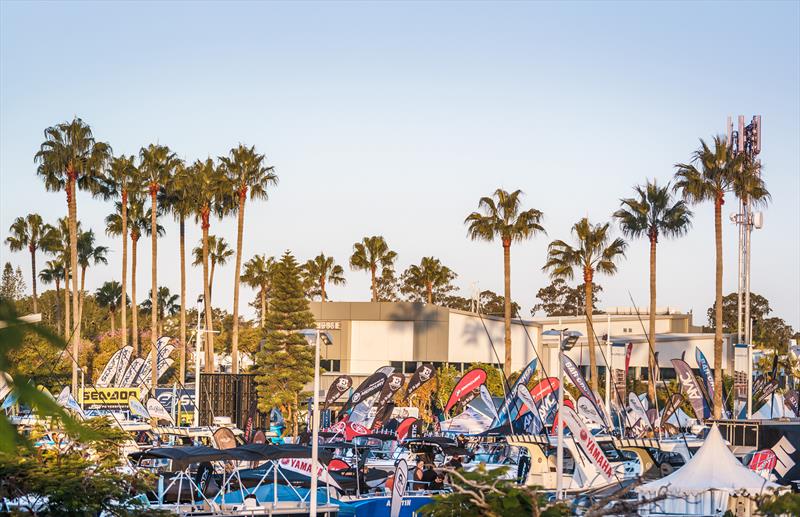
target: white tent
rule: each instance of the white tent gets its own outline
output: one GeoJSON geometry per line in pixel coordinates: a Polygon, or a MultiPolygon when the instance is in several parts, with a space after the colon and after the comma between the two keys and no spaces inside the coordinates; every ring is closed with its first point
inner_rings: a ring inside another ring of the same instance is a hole
{"type": "Polygon", "coordinates": [[[489,429],[492,423],[492,419],[469,405],[465,411],[454,417],[448,420],[442,421],[440,424],[442,432],[462,433],[468,435],[479,434],[489,429]]]}
{"type": "Polygon", "coordinates": [[[650,498],[666,493],[666,499],[652,503],[641,509],[644,515],[670,514],[675,515],[721,515],[730,507],[730,497],[752,496],[781,488],[778,484],[769,482],[739,462],[727,446],[715,423],[701,448],[684,466],[664,478],[640,486],[636,490],[641,499],[650,498]]]}
{"type": "Polygon", "coordinates": [[[752,419],[768,419],[785,417],[794,417],[793,413],[790,415],[788,409],[785,405],[783,396],[773,392],[770,402],[765,404],[752,414],[752,419]]]}
{"type": "MultiPolygon", "coordinates": [[[[697,420],[684,412],[682,408],[678,407],[676,411],[667,419],[667,423],[668,423],[678,428],[690,428],[697,423],[697,420]]],[[[661,414],[663,415],[663,411],[661,414]]]]}

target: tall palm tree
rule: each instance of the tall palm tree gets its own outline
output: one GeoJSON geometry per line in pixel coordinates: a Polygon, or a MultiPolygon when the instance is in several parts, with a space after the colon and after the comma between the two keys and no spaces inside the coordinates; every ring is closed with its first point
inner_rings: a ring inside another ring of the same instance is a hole
{"type": "Polygon", "coordinates": [[[587,218],[583,218],[571,227],[578,244],[574,247],[562,240],[553,240],[548,247],[548,258],[542,269],[549,272],[552,278],[573,279],[575,269],[582,270],[585,287],[585,301],[584,308],[587,325],[590,365],[590,381],[593,390],[598,390],[598,383],[595,333],[593,327],[593,294],[592,284],[595,273],[611,275],[617,272],[616,260],[625,256],[626,242],[619,237],[611,241],[609,233],[610,223],[592,225],[587,218]]]}
{"type": "Polygon", "coordinates": [[[62,329],[62,319],[61,311],[65,310],[60,301],[61,291],[61,281],[65,279],[65,267],[60,259],[46,261],[46,267],[39,272],[39,279],[46,285],[51,283],[55,283],[56,293],[56,307],[57,333],[61,335],[62,329]]]}
{"type": "Polygon", "coordinates": [[[273,167],[264,165],[265,156],[256,152],[254,146],[248,148],[240,143],[238,147],[231,149],[227,157],[219,157],[221,167],[230,181],[233,190],[232,200],[238,216],[237,227],[237,240],[234,279],[233,322],[231,336],[232,354],[232,373],[239,373],[238,346],[239,306],[239,295],[245,207],[248,192],[251,200],[259,199],[267,200],[267,188],[277,185],[278,179],[273,167]]]}
{"type": "MultiPolygon", "coordinates": [[[[158,309],[158,321],[156,329],[159,336],[163,334],[163,321],[166,316],[173,316],[178,312],[179,308],[178,300],[179,296],[170,292],[168,287],[164,286],[159,286],[156,302],[158,309]]],[[[153,304],[152,300],[153,298],[152,291],[150,291],[146,300],[141,304],[140,309],[143,311],[151,311],[153,304]]]]}
{"type": "Polygon", "coordinates": [[[440,260],[433,257],[423,257],[419,265],[411,265],[404,274],[409,283],[415,286],[421,286],[425,289],[427,304],[434,304],[434,299],[433,292],[435,288],[446,286],[457,276],[450,268],[443,265],[440,260]]]}
{"type": "MultiPolygon", "coordinates": [[[[114,234],[122,237],[122,262],[121,273],[122,279],[121,286],[122,296],[127,300],[128,287],[127,283],[128,247],[128,199],[130,195],[138,196],[141,192],[141,176],[136,166],[133,156],[121,155],[112,159],[106,178],[109,192],[120,197],[120,219],[119,232],[114,234]]],[[[127,308],[123,307],[121,314],[122,347],[127,346],[128,329],[127,322],[127,308]]]]}
{"type": "Polygon", "coordinates": [[[326,256],[321,253],[314,258],[307,261],[303,267],[303,273],[309,280],[314,294],[320,294],[323,304],[327,299],[326,285],[343,285],[347,282],[344,277],[344,270],[340,265],[336,264],[334,258],[326,256]]]}
{"type": "Polygon", "coordinates": [[[244,271],[241,277],[242,281],[251,288],[259,290],[260,308],[260,327],[264,329],[268,307],[267,306],[267,300],[271,283],[271,270],[275,263],[274,257],[266,257],[266,255],[256,255],[244,264],[244,271]]]}
{"type": "Polygon", "coordinates": [[[192,180],[192,187],[190,191],[193,209],[196,219],[200,221],[202,232],[202,251],[204,302],[206,330],[205,340],[207,344],[206,353],[205,369],[207,373],[214,373],[214,342],[210,286],[208,272],[208,248],[210,220],[212,214],[222,217],[231,206],[229,181],[209,157],[206,161],[196,160],[189,169],[192,180]]]}
{"type": "MultiPolygon", "coordinates": [[[[173,152],[166,146],[154,144],[150,144],[149,146],[140,150],[140,171],[147,184],[151,200],[151,272],[151,290],[157,293],[157,242],[158,238],[157,225],[157,218],[159,211],[157,197],[159,190],[167,184],[178,166],[179,160],[173,152]]],[[[151,359],[152,382],[151,389],[153,397],[157,386],[157,338],[156,332],[158,319],[158,297],[154,298],[151,310],[151,359]]]]}
{"type": "Polygon", "coordinates": [[[33,213],[26,216],[16,218],[9,229],[11,235],[5,240],[11,251],[20,251],[27,248],[31,256],[32,278],[33,308],[33,313],[38,313],[37,297],[36,254],[37,250],[41,248],[48,250],[52,245],[52,240],[55,236],[52,234],[53,228],[49,225],[45,224],[39,214],[33,213]]]}
{"type": "Polygon", "coordinates": [[[630,238],[638,238],[647,237],[650,245],[650,275],[649,279],[650,299],[648,339],[650,343],[649,361],[651,382],[649,384],[649,394],[652,401],[656,401],[655,386],[657,367],[654,354],[656,325],[656,250],[659,236],[674,238],[684,235],[690,229],[692,214],[684,200],[673,200],[670,185],[659,186],[656,180],[647,181],[645,185],[634,186],[635,197],[621,199],[621,208],[614,213],[624,235],[630,238]]]}
{"type": "Polygon", "coordinates": [[[80,290],[80,302],[79,313],[82,318],[82,313],[85,294],[85,281],[86,271],[90,265],[107,264],[108,261],[106,256],[108,252],[108,247],[104,246],[95,246],[95,235],[93,229],[88,231],[79,233],[78,242],[78,263],[81,269],[80,290]]]}
{"type": "MultiPolygon", "coordinates": [[[[63,270],[62,277],[64,281],[63,300],[63,316],[65,341],[69,342],[72,334],[70,307],[70,289],[69,284],[71,277],[71,273],[69,256],[70,252],[69,233],[69,223],[67,217],[63,217],[58,219],[53,231],[53,242],[50,252],[56,256],[57,262],[63,270]]],[[[80,232],[80,223],[77,224],[80,232]]]]}
{"type": "Polygon", "coordinates": [[[71,334],[73,352],[72,371],[72,392],[77,394],[78,378],[78,368],[77,359],[80,347],[80,326],[78,280],[74,273],[77,268],[78,255],[77,244],[77,217],[76,188],[90,192],[95,195],[104,193],[102,178],[106,163],[111,155],[111,149],[108,144],[96,141],[89,126],[77,117],[71,122],[64,122],[48,128],[44,132],[45,138],[34,158],[38,165],[37,172],[43,179],[48,191],[65,191],[67,199],[70,252],[69,257],[72,274],[72,305],[74,329],[71,334]]]}
{"type": "Polygon", "coordinates": [[[722,363],[723,345],[722,340],[723,326],[722,303],[723,260],[722,251],[722,207],[726,193],[730,191],[738,191],[744,196],[746,191],[753,195],[752,201],[766,201],[769,195],[758,175],[758,168],[746,158],[745,153],[735,154],[723,136],[715,136],[713,142],[713,149],[704,141],[700,139],[700,148],[693,153],[691,164],[680,163],[675,165],[676,169],[674,189],[681,192],[684,199],[693,204],[710,201],[714,203],[715,241],[715,308],[714,383],[715,383],[713,417],[720,418],[722,411],[722,363]]]}
{"type": "Polygon", "coordinates": [[[108,309],[111,326],[111,333],[115,335],[115,328],[116,312],[122,305],[122,301],[123,293],[121,284],[116,281],[108,281],[95,291],[95,300],[99,307],[108,309]]]}
{"type": "Polygon", "coordinates": [[[383,236],[372,236],[370,237],[364,237],[361,242],[355,243],[353,247],[353,253],[350,258],[350,265],[353,270],[369,271],[371,276],[371,280],[372,302],[378,301],[378,296],[376,280],[378,266],[385,268],[391,268],[397,257],[397,253],[390,250],[383,236]]]}
{"type": "Polygon", "coordinates": [[[491,242],[496,238],[500,239],[503,248],[504,264],[504,295],[505,351],[504,370],[507,377],[511,374],[511,314],[512,310],[511,301],[511,272],[510,251],[512,242],[519,242],[529,239],[539,233],[546,233],[541,224],[542,212],[533,208],[521,211],[521,189],[510,192],[497,188],[491,197],[482,197],[478,204],[479,211],[469,214],[464,222],[468,227],[468,236],[473,240],[483,240],[491,242]]]}
{"type": "MultiPolygon", "coordinates": [[[[127,210],[127,225],[131,241],[131,333],[133,349],[133,357],[137,357],[140,351],[138,321],[138,310],[136,294],[137,288],[136,282],[137,278],[137,255],[138,241],[142,234],[149,235],[151,228],[150,223],[151,219],[150,208],[145,212],[143,201],[137,196],[130,195],[127,210]]],[[[122,209],[121,202],[116,202],[116,212],[106,216],[106,232],[110,235],[121,235],[122,221],[122,209]]],[[[161,225],[157,225],[158,236],[163,236],[165,230],[161,225]]]]}
{"type": "MultiPolygon", "coordinates": [[[[224,238],[213,235],[209,235],[207,241],[207,257],[210,265],[209,284],[209,296],[213,295],[213,283],[216,265],[222,266],[226,265],[228,260],[234,253],[224,238]]],[[[204,251],[202,239],[200,244],[193,249],[193,266],[203,266],[204,262],[204,251]]]]}
{"type": "Polygon", "coordinates": [[[159,202],[170,211],[179,224],[179,250],[180,272],[180,301],[179,318],[180,329],[179,333],[180,347],[179,378],[181,383],[185,382],[186,374],[186,271],[185,248],[185,220],[192,215],[192,200],[189,191],[192,187],[192,180],[183,161],[177,166],[174,174],[163,191],[163,199],[159,202]]]}

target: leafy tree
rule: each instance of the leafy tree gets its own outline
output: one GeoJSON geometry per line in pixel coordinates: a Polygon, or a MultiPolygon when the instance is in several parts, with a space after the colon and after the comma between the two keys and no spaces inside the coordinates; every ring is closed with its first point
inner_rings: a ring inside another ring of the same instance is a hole
{"type": "MultiPolygon", "coordinates": [[[[59,335],[62,333],[61,325],[62,321],[61,316],[61,312],[63,308],[61,304],[61,282],[64,281],[66,272],[63,264],[59,259],[48,261],[45,265],[46,267],[39,272],[39,278],[44,285],[55,284],[56,292],[56,298],[54,301],[55,312],[56,312],[57,331],[59,335]]],[[[67,335],[64,339],[68,339],[67,335]]]]}
{"type": "MultiPolygon", "coordinates": [[[[480,312],[489,315],[495,315],[504,314],[506,305],[505,301],[505,297],[499,295],[489,290],[483,290],[479,296],[479,306],[480,312]]],[[[520,305],[512,300],[510,304],[512,312],[512,314],[518,314],[520,310],[520,305]]]]}
{"type": "Polygon", "coordinates": [[[240,143],[238,147],[231,149],[228,157],[219,157],[223,169],[230,182],[233,191],[231,196],[238,216],[237,231],[237,240],[234,279],[233,321],[232,334],[232,367],[233,373],[239,373],[238,357],[239,294],[245,209],[248,192],[251,200],[256,199],[267,200],[267,188],[277,185],[278,179],[273,167],[264,165],[265,156],[256,152],[254,146],[248,148],[240,143]]]}
{"type": "Polygon", "coordinates": [[[364,237],[361,242],[355,243],[353,247],[353,253],[350,258],[350,265],[353,270],[357,270],[368,271],[371,276],[372,302],[379,301],[377,278],[378,267],[382,268],[381,276],[387,276],[387,269],[391,272],[389,276],[394,276],[393,267],[394,263],[397,257],[397,252],[391,251],[383,236],[372,236],[370,237],[364,237]]]}
{"type": "MultiPolygon", "coordinates": [[[[538,290],[536,296],[539,301],[531,310],[531,317],[541,310],[547,317],[560,316],[576,316],[585,312],[585,285],[581,284],[573,288],[569,286],[563,278],[556,278],[549,285],[538,290]]],[[[591,287],[593,297],[592,302],[592,314],[603,314],[597,307],[599,300],[597,296],[604,288],[594,282],[591,287]]]]}
{"type": "Polygon", "coordinates": [[[376,280],[375,285],[377,293],[377,301],[385,302],[394,301],[399,301],[398,292],[400,286],[393,267],[384,267],[381,272],[381,274],[376,280]]]}
{"type": "MultiPolygon", "coordinates": [[[[552,278],[573,279],[575,269],[582,270],[585,289],[585,300],[593,300],[594,296],[592,291],[593,279],[596,272],[612,275],[617,271],[616,261],[625,255],[626,244],[620,237],[611,241],[608,232],[610,223],[592,225],[587,218],[583,218],[573,226],[572,231],[577,241],[577,245],[573,246],[562,240],[554,240],[548,247],[548,258],[542,269],[549,272],[552,278]]],[[[593,390],[598,390],[598,381],[596,357],[596,344],[592,321],[592,312],[585,307],[589,344],[590,370],[590,381],[593,390]]]]}
{"type": "Polygon", "coordinates": [[[758,319],[753,326],[753,343],[760,348],[773,349],[777,350],[779,354],[786,354],[788,351],[788,345],[794,334],[794,329],[782,319],[778,317],[758,319]]]}
{"type": "Polygon", "coordinates": [[[2,278],[0,281],[0,299],[4,300],[8,302],[13,302],[21,298],[24,294],[25,286],[21,271],[18,267],[16,273],[9,262],[6,262],[3,269],[2,278]]]}
{"type": "Polygon", "coordinates": [[[44,223],[39,214],[33,213],[26,216],[16,218],[9,229],[10,236],[5,240],[11,251],[20,251],[26,248],[31,256],[33,303],[33,312],[38,314],[37,297],[37,280],[36,254],[37,250],[42,249],[47,253],[53,246],[54,233],[55,229],[49,225],[44,223]]]}
{"type": "Polygon", "coordinates": [[[266,412],[276,406],[282,406],[288,409],[290,420],[293,424],[294,435],[297,436],[299,403],[304,385],[313,378],[314,352],[303,335],[297,331],[313,327],[314,321],[304,294],[300,273],[300,267],[288,250],[272,268],[273,282],[272,289],[273,295],[267,321],[264,345],[256,356],[257,386],[260,410],[266,412]]]}
{"type": "Polygon", "coordinates": [[[79,312],[82,318],[83,303],[85,295],[85,281],[86,271],[90,265],[107,264],[107,257],[108,247],[99,245],[95,246],[95,235],[93,230],[89,230],[85,232],[79,232],[78,241],[78,263],[81,269],[80,292],[80,302],[81,306],[79,312]]]}
{"type": "MultiPolygon", "coordinates": [[[[163,335],[163,325],[165,316],[175,316],[179,311],[179,295],[171,293],[168,287],[164,286],[160,286],[157,293],[157,324],[156,328],[158,337],[163,335]]],[[[144,300],[140,306],[140,310],[147,312],[152,311],[152,301],[153,293],[150,291],[146,300],[144,300]]]]}
{"type": "Polygon", "coordinates": [[[440,260],[433,257],[423,257],[419,265],[410,265],[401,276],[401,284],[400,291],[411,301],[427,301],[428,304],[432,304],[456,289],[451,282],[458,276],[451,269],[443,265],[440,260]]]}
{"type": "MultiPolygon", "coordinates": [[[[648,237],[650,249],[650,272],[649,281],[650,299],[648,336],[651,351],[655,349],[656,315],[656,262],[657,246],[659,237],[675,238],[683,235],[690,229],[692,213],[684,200],[672,200],[670,185],[659,186],[657,182],[648,180],[645,185],[634,187],[636,197],[621,199],[621,208],[613,214],[618,221],[623,234],[630,238],[648,237]]],[[[656,365],[655,354],[649,353],[649,368],[651,379],[655,379],[656,365]]],[[[649,382],[650,400],[656,400],[655,382],[649,382]]]]}
{"type": "Polygon", "coordinates": [[[681,192],[684,199],[695,205],[710,200],[714,203],[715,243],[715,305],[716,309],[715,320],[714,373],[715,383],[713,413],[714,418],[720,418],[722,406],[722,338],[723,330],[722,307],[723,258],[722,253],[722,208],[726,192],[734,191],[741,197],[746,195],[753,204],[765,203],[770,198],[758,173],[758,168],[748,160],[745,153],[734,154],[724,137],[716,136],[711,149],[705,141],[700,140],[700,148],[693,153],[692,162],[688,164],[676,163],[675,190],[681,192]]]}
{"type": "MultiPolygon", "coordinates": [[[[736,333],[738,324],[738,293],[733,292],[724,296],[722,302],[722,311],[723,315],[722,320],[724,333],[736,333]]],[[[750,316],[757,324],[764,319],[772,312],[769,302],[766,298],[756,293],[751,292],[750,299],[750,316]]],[[[707,316],[709,325],[713,330],[715,327],[716,303],[707,310],[707,316]]]]}
{"type": "MultiPolygon", "coordinates": [[[[215,269],[217,265],[222,266],[226,265],[228,260],[235,252],[230,248],[226,240],[222,237],[218,237],[213,235],[209,235],[207,241],[207,253],[210,264],[209,285],[209,295],[213,294],[213,284],[215,269]]],[[[193,266],[201,266],[204,264],[203,241],[199,245],[193,249],[193,266]]]]}
{"type": "Polygon", "coordinates": [[[335,263],[334,258],[325,256],[323,252],[314,258],[307,261],[303,267],[303,275],[310,286],[309,295],[311,297],[319,295],[323,304],[327,299],[326,285],[342,285],[346,284],[343,267],[335,263]]]}
{"type": "Polygon", "coordinates": [[[271,278],[271,270],[274,265],[275,261],[274,257],[266,257],[266,255],[256,255],[244,264],[244,272],[242,275],[242,281],[250,287],[259,291],[259,298],[260,304],[256,305],[260,321],[260,327],[264,329],[268,306],[268,301],[270,296],[271,278]]]}
{"type": "Polygon", "coordinates": [[[546,233],[541,224],[542,212],[536,209],[520,210],[521,206],[520,197],[522,193],[519,189],[510,193],[498,188],[491,197],[482,197],[479,202],[478,207],[480,211],[471,213],[463,222],[468,225],[468,235],[473,240],[483,240],[491,242],[496,238],[500,239],[503,248],[504,266],[504,301],[505,337],[504,342],[505,354],[504,367],[506,375],[510,375],[512,358],[511,353],[511,322],[512,312],[511,289],[511,272],[510,251],[512,242],[519,242],[529,239],[539,233],[546,233]]]}
{"type": "Polygon", "coordinates": [[[115,326],[116,312],[122,305],[122,288],[120,283],[116,281],[108,281],[95,291],[95,301],[99,306],[108,310],[111,324],[111,333],[115,334],[115,326]]]}
{"type": "Polygon", "coordinates": [[[453,294],[442,296],[439,302],[441,306],[464,311],[473,311],[474,307],[473,300],[465,297],[453,294]]]}
{"type": "MultiPolygon", "coordinates": [[[[34,158],[38,164],[37,173],[44,180],[47,191],[65,191],[67,200],[68,214],[69,262],[72,273],[72,321],[75,327],[71,332],[73,355],[78,357],[80,344],[80,322],[78,280],[75,274],[78,262],[77,197],[76,188],[87,191],[94,195],[105,195],[103,176],[105,166],[111,155],[111,148],[107,143],[96,142],[90,127],[76,116],[73,121],[60,123],[45,130],[45,138],[34,158]]],[[[72,390],[77,393],[78,377],[77,364],[73,364],[72,379],[72,390]]]]}

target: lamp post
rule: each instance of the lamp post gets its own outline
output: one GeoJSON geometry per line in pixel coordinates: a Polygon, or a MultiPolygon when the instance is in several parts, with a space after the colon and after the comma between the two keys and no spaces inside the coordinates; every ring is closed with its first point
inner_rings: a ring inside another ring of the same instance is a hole
{"type": "Polygon", "coordinates": [[[568,329],[562,329],[560,330],[552,329],[541,333],[544,335],[559,335],[558,368],[559,389],[558,400],[557,446],[556,469],[557,482],[556,493],[556,499],[560,500],[563,499],[563,417],[561,414],[564,404],[563,365],[563,352],[572,349],[578,339],[582,334],[576,331],[568,331],[568,329]]]}
{"type": "MultiPolygon", "coordinates": [[[[317,489],[318,483],[317,479],[319,416],[318,413],[320,374],[320,341],[327,346],[332,345],[332,338],[328,333],[322,332],[318,328],[313,330],[314,334],[315,352],[315,359],[312,402],[312,416],[311,420],[312,430],[312,445],[310,497],[310,511],[309,513],[312,517],[317,515],[317,489]]],[[[308,338],[309,331],[300,331],[308,338]]]]}
{"type": "Polygon", "coordinates": [[[199,407],[200,385],[200,352],[203,333],[201,327],[201,315],[204,305],[204,298],[202,294],[197,297],[197,315],[196,338],[195,361],[195,388],[193,426],[195,427],[199,427],[199,407]]]}

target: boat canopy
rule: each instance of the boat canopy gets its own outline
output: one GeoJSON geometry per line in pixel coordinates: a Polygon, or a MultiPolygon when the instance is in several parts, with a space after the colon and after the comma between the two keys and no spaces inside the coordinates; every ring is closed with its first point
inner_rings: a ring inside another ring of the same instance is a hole
{"type": "MultiPolygon", "coordinates": [[[[192,463],[198,463],[216,461],[268,461],[286,458],[311,458],[311,447],[288,444],[283,445],[261,444],[248,444],[228,449],[217,449],[205,446],[169,447],[154,448],[144,451],[132,453],[130,457],[135,460],[151,458],[168,459],[181,462],[192,463]]],[[[325,463],[329,462],[332,457],[330,453],[319,449],[319,460],[325,463]]]]}

